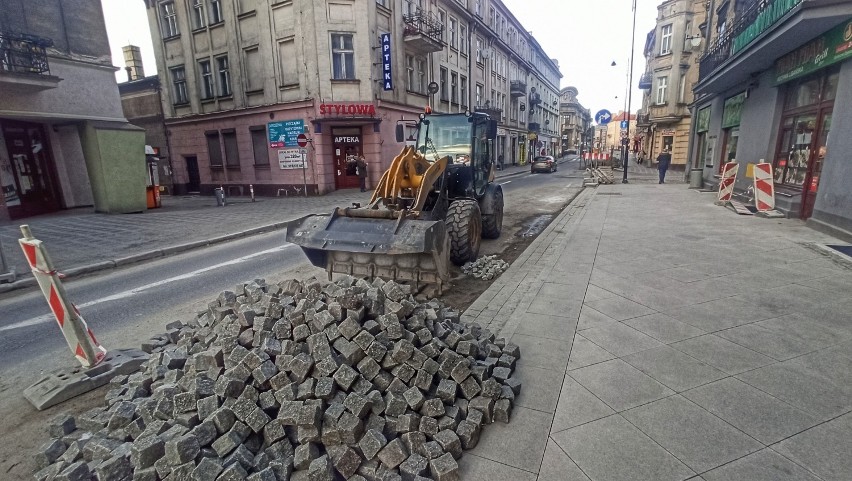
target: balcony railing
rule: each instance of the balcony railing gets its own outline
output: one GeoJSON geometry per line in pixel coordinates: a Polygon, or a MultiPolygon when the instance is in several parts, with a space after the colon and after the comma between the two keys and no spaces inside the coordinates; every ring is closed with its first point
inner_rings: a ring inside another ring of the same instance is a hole
{"type": "Polygon", "coordinates": [[[709,46],[705,54],[701,57],[699,69],[699,78],[703,79],[712,74],[716,69],[730,58],[740,52],[759,36],[769,30],[790,11],[805,0],[761,0],[754,3],[747,9],[742,12],[728,31],[709,46]]]}
{"type": "Polygon", "coordinates": [[[647,113],[641,113],[637,114],[637,125],[640,126],[645,126],[650,125],[650,115],[647,113]]]}
{"type": "Polygon", "coordinates": [[[518,80],[512,80],[510,83],[510,95],[513,97],[518,97],[526,95],[527,91],[527,87],[525,82],[518,80]]]}
{"type": "Polygon", "coordinates": [[[497,107],[484,106],[476,107],[476,112],[480,112],[488,114],[491,119],[495,120],[500,121],[502,116],[502,109],[497,107]]]}
{"type": "Polygon", "coordinates": [[[50,75],[49,65],[45,48],[53,46],[52,40],[27,34],[17,34],[0,32],[0,71],[17,73],[50,75]]]}
{"type": "Polygon", "coordinates": [[[415,13],[403,16],[404,27],[403,34],[403,39],[407,44],[420,51],[425,53],[441,51],[443,48],[443,27],[439,19],[435,16],[427,12],[419,11],[415,13]]]}
{"type": "Polygon", "coordinates": [[[644,90],[649,90],[652,88],[653,76],[651,72],[646,72],[640,77],[639,81],[638,88],[644,90]]]}
{"type": "Polygon", "coordinates": [[[527,126],[529,131],[532,132],[540,132],[541,130],[541,126],[539,123],[535,122],[529,122],[527,126]]]}

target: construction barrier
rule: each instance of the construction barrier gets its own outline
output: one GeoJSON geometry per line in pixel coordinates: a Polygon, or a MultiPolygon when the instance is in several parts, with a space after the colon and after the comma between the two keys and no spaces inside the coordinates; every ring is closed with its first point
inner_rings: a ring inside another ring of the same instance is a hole
{"type": "Polygon", "coordinates": [[[731,200],[738,171],[739,164],[736,162],[729,162],[724,164],[721,175],[721,180],[719,185],[718,200],[719,203],[725,203],[731,200]]]}
{"type": "Polygon", "coordinates": [[[20,228],[24,238],[18,239],[27,261],[71,350],[79,362],[85,367],[92,367],[101,362],[106,354],[106,350],[100,345],[75,306],[69,300],[60,279],[60,274],[56,271],[50,258],[42,242],[34,238],[28,225],[22,225],[20,228]]]}
{"type": "Polygon", "coordinates": [[[774,197],[774,183],[771,163],[762,162],[754,165],[754,182],[755,206],[758,212],[765,212],[774,210],[775,206],[774,197]]]}
{"type": "Polygon", "coordinates": [[[584,155],[584,160],[588,162],[589,161],[604,161],[609,160],[609,153],[594,153],[586,152],[584,155]]]}

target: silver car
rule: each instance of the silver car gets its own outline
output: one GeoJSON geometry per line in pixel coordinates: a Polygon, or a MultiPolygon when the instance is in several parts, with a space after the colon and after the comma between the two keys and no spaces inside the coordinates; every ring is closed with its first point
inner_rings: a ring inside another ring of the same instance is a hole
{"type": "Polygon", "coordinates": [[[542,172],[547,172],[551,173],[557,171],[557,163],[553,156],[539,156],[534,158],[531,164],[531,173],[542,172]]]}

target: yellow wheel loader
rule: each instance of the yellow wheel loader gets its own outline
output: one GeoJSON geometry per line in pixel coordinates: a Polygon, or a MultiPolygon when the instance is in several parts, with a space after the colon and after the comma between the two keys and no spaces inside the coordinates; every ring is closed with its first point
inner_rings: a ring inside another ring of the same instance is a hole
{"type": "MultiPolygon", "coordinates": [[[[497,127],[487,114],[466,112],[455,114],[420,114],[415,145],[406,145],[383,174],[367,205],[336,209],[329,214],[310,215],[291,222],[287,226],[286,240],[301,247],[312,264],[326,269],[330,278],[334,272],[369,278],[378,277],[421,284],[435,284],[439,293],[448,278],[449,262],[460,265],[477,258],[482,237],[497,238],[501,234],[503,213],[503,195],[501,187],[495,183],[492,156],[497,127]]],[[[397,142],[403,142],[404,126],[399,124],[396,131],[397,142]]]]}

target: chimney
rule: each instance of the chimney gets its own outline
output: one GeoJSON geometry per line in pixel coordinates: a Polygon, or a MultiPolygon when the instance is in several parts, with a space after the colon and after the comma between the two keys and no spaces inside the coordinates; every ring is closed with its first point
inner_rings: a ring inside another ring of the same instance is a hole
{"type": "Polygon", "coordinates": [[[128,81],[138,80],[145,77],[142,62],[141,55],[139,47],[131,45],[129,45],[122,48],[125,61],[126,69],[128,73],[128,81]]]}

